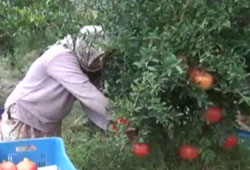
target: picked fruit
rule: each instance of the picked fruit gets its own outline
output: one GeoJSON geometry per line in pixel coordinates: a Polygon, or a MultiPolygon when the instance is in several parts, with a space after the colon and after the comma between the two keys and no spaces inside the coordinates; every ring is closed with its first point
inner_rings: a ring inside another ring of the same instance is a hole
{"type": "Polygon", "coordinates": [[[191,145],[187,144],[183,144],[180,148],[179,153],[182,159],[187,160],[192,160],[198,157],[199,153],[199,148],[197,147],[195,147],[191,145]]]}
{"type": "Polygon", "coordinates": [[[0,166],[0,170],[17,170],[17,168],[13,162],[9,161],[5,161],[1,163],[0,166]]]}
{"type": "Polygon", "coordinates": [[[205,121],[209,123],[215,123],[219,121],[222,117],[222,111],[221,107],[217,106],[211,106],[213,107],[209,107],[205,110],[204,117],[205,121]]]}
{"type": "Polygon", "coordinates": [[[24,158],[23,161],[19,162],[17,165],[17,170],[38,170],[38,168],[35,162],[32,161],[27,158],[24,158]]]}

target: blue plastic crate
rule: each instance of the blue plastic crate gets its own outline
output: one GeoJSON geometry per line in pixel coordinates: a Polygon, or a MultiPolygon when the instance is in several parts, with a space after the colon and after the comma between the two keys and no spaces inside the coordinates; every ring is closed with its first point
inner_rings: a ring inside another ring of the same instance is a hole
{"type": "Polygon", "coordinates": [[[0,142],[0,163],[4,160],[8,160],[13,162],[16,163],[20,162],[24,158],[28,158],[33,161],[40,167],[52,165],[56,165],[57,166],[59,170],[76,170],[74,166],[66,154],[64,146],[64,143],[62,139],[58,137],[50,137],[46,138],[43,138],[25,139],[7,142],[0,142]]]}
{"type": "Polygon", "coordinates": [[[238,135],[241,137],[250,138],[250,131],[243,130],[239,129],[241,130],[238,130],[238,135]]]}

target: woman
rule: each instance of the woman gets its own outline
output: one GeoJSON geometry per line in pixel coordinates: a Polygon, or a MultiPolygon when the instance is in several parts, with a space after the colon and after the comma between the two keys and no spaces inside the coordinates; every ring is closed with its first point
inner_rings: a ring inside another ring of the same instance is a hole
{"type": "Polygon", "coordinates": [[[84,26],[81,30],[79,35],[75,39],[69,35],[65,38],[52,46],[39,57],[31,66],[24,78],[16,87],[7,99],[5,106],[5,111],[2,116],[2,141],[7,141],[25,138],[29,138],[49,136],[60,136],[62,120],[69,114],[72,108],[74,101],[79,100],[82,106],[83,110],[87,115],[96,125],[104,130],[113,129],[110,123],[111,117],[107,112],[108,101],[104,96],[91,82],[87,73],[93,73],[101,70],[103,65],[103,60],[110,54],[102,49],[101,45],[105,39],[104,32],[100,26],[84,26]]]}

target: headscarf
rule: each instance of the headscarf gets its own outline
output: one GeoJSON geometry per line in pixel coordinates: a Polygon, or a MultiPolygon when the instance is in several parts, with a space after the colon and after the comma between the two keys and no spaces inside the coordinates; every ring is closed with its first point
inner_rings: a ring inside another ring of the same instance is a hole
{"type": "Polygon", "coordinates": [[[72,50],[75,54],[78,59],[79,62],[82,69],[88,72],[94,72],[98,71],[102,68],[101,67],[97,67],[97,68],[90,67],[93,62],[94,61],[99,58],[104,57],[108,53],[105,53],[105,52],[101,46],[102,44],[106,39],[106,37],[101,26],[93,25],[88,25],[90,26],[85,26],[81,28],[80,33],[78,34],[76,38],[74,38],[70,35],[68,35],[63,39],[56,43],[60,44],[72,50]]]}

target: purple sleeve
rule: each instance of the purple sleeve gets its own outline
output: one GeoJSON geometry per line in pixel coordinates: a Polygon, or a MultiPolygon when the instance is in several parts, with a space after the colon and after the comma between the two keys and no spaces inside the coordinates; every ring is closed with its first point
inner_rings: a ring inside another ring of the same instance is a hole
{"type": "Polygon", "coordinates": [[[79,64],[75,56],[71,53],[66,53],[55,57],[48,63],[47,70],[48,74],[56,80],[66,89],[81,102],[84,111],[93,122],[102,129],[106,130],[108,124],[110,119],[110,115],[107,112],[108,101],[102,93],[89,81],[88,76],[81,71],[79,64]]]}

